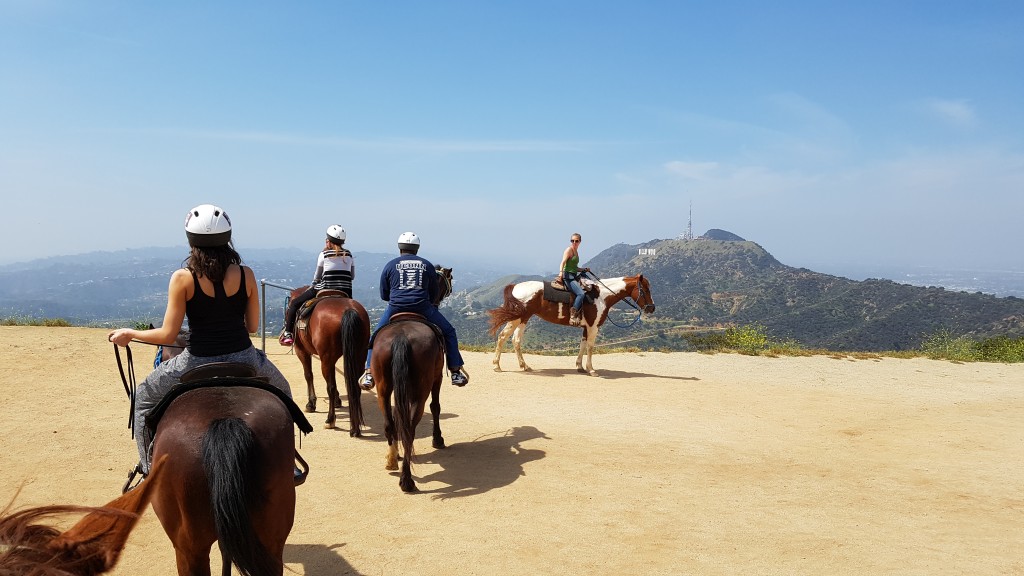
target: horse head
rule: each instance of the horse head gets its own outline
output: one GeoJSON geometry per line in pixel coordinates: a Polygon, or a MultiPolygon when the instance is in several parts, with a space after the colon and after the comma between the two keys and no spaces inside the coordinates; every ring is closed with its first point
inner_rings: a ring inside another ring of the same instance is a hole
{"type": "Polygon", "coordinates": [[[636,302],[638,307],[644,312],[649,314],[654,313],[655,309],[653,298],[647,278],[641,274],[637,276],[636,286],[629,296],[636,302]]]}
{"type": "Polygon", "coordinates": [[[439,290],[438,297],[434,303],[436,306],[453,292],[453,281],[452,268],[446,268],[439,265],[435,265],[435,269],[438,275],[439,290]]]}

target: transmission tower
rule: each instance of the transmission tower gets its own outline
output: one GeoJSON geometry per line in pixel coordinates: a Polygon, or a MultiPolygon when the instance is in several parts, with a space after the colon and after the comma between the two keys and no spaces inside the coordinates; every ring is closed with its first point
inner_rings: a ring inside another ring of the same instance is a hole
{"type": "Polygon", "coordinates": [[[692,223],[692,199],[689,205],[688,226],[687,224],[686,240],[693,240],[692,223]]]}

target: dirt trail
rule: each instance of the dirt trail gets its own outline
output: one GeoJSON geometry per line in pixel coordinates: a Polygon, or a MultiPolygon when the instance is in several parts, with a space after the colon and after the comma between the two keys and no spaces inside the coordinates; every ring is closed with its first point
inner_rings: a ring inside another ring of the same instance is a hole
{"type": "MultiPolygon", "coordinates": [[[[346,429],[322,430],[323,408],[310,418],[318,430],[302,440],[302,452],[313,468],[309,481],[298,489],[297,519],[284,557],[291,574],[320,575],[704,574],[1024,574],[1020,539],[1024,524],[1024,365],[964,364],[924,360],[837,360],[824,357],[771,358],[683,353],[610,354],[594,357],[600,379],[575,373],[573,357],[527,356],[535,372],[492,372],[490,353],[465,353],[472,382],[462,390],[446,384],[442,392],[442,427],[449,449],[431,449],[428,423],[421,423],[414,474],[422,494],[402,495],[395,475],[385,471],[381,419],[372,395],[363,395],[369,431],[364,439],[350,439],[346,429]]],[[[105,329],[0,327],[0,438],[0,501],[7,502],[19,488],[18,506],[54,503],[101,504],[116,496],[136,453],[127,429],[127,405],[105,329]]],[[[173,550],[153,514],[148,513],[130,539],[116,575],[174,574],[173,550]]],[[[270,355],[291,381],[296,398],[306,397],[298,360],[268,340],[270,355]]],[[[152,348],[134,346],[141,378],[152,360],[152,348]]],[[[514,368],[514,357],[505,355],[505,369],[514,368]]]]}

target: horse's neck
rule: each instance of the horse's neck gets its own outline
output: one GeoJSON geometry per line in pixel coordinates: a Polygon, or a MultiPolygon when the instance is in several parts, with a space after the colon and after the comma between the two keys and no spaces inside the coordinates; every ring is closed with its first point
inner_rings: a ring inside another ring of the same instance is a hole
{"type": "Polygon", "coordinates": [[[622,281],[624,285],[623,288],[616,291],[609,296],[608,301],[609,305],[612,305],[624,299],[630,295],[634,287],[626,276],[621,278],[610,279],[616,282],[622,281]]]}

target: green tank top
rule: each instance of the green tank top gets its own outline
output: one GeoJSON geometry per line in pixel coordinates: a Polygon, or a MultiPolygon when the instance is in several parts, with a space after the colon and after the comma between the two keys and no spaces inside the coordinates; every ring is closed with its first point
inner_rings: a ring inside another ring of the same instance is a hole
{"type": "Polygon", "coordinates": [[[568,259],[565,266],[564,271],[565,272],[576,274],[578,273],[579,256],[576,254],[568,259]]]}

